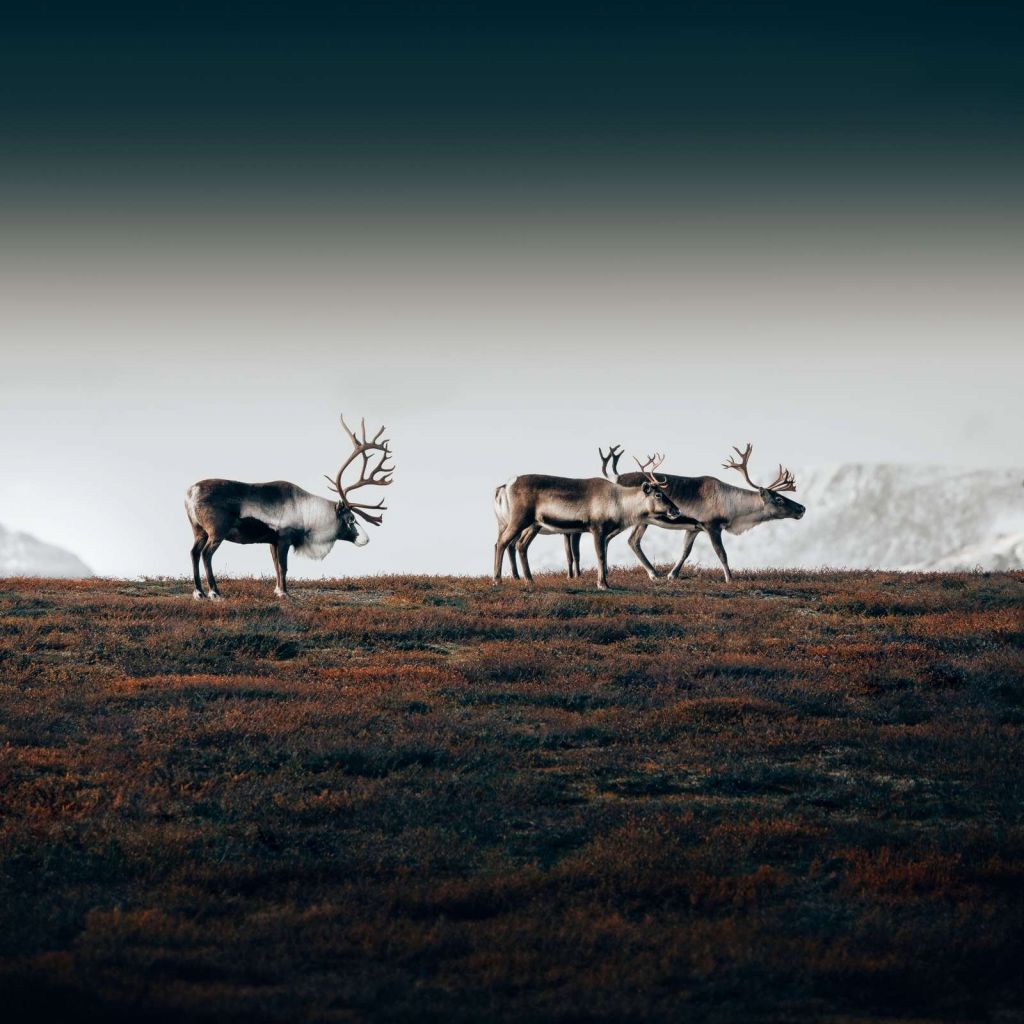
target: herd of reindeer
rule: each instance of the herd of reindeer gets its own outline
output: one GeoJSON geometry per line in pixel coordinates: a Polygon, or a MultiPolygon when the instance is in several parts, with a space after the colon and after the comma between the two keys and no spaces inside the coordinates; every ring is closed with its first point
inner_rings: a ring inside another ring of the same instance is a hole
{"type": "MultiPolygon", "coordinates": [[[[588,532],[593,540],[598,565],[597,588],[607,590],[607,549],[610,539],[630,529],[629,545],[653,580],[659,575],[640,545],[649,526],[685,531],[682,554],[666,576],[677,579],[699,532],[707,534],[728,582],[731,575],[721,533],[740,534],[765,521],[803,517],[806,508],[783,494],[797,489],[793,475],[780,464],[775,482],[762,487],[752,481],[747,469],[753,445],[748,444],[722,466],[740,472],[752,491],[708,476],[688,477],[658,473],[665,456],[651,455],[642,463],[637,459],[638,472],[618,473],[622,449],[616,445],[601,451],[602,476],[584,479],[532,474],[516,476],[496,489],[493,502],[499,530],[494,552],[494,581],[501,580],[504,555],[508,552],[512,575],[518,579],[520,562],[526,580],[532,581],[527,549],[538,534],[563,534],[569,578],[580,576],[579,538],[588,532]]],[[[363,420],[358,434],[341,418],[341,424],[352,444],[352,451],[334,477],[327,477],[337,499],[322,498],[286,481],[253,484],[221,479],[206,479],[193,484],[186,493],[186,510],[195,539],[191,550],[195,599],[221,599],[212,564],[213,555],[223,541],[243,544],[266,543],[270,548],[276,575],[275,596],[287,597],[288,552],[322,560],[339,540],[362,546],[370,541],[359,520],[380,526],[383,498],[372,504],[355,500],[354,493],[367,486],[384,487],[393,483],[392,450],[382,428],[370,437],[363,420]],[[345,485],[343,475],[359,459],[359,478],[345,485]],[[204,593],[200,575],[200,561],[205,569],[208,593],[204,593]]]]}

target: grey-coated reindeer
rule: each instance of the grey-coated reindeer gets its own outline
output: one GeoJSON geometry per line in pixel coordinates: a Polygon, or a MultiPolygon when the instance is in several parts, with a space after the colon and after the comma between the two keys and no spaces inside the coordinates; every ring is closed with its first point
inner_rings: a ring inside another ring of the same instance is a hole
{"type": "MultiPolygon", "coordinates": [[[[517,555],[528,562],[528,548],[538,533],[548,535],[559,532],[542,526],[539,531],[533,532],[525,531],[508,549],[508,557],[513,578],[519,579],[517,555]]],[[[580,541],[582,536],[581,532],[563,532],[564,546],[568,579],[577,578],[581,575],[580,568],[580,541]]],[[[505,490],[508,485],[502,484],[496,488],[494,498],[494,508],[500,532],[507,524],[508,502],[505,490]]],[[[613,473],[618,474],[618,463],[623,451],[617,446],[612,446],[607,455],[599,448],[598,450],[602,460],[602,474],[607,477],[608,460],[614,459],[613,473]]]]}
{"type": "Polygon", "coordinates": [[[521,537],[525,539],[519,550],[524,576],[532,582],[527,553],[530,542],[543,528],[553,533],[574,534],[589,532],[593,538],[598,564],[598,589],[610,589],[607,579],[607,544],[618,533],[659,516],[670,522],[679,516],[678,509],[665,492],[665,482],[654,474],[658,462],[652,456],[645,464],[637,463],[641,471],[635,484],[627,485],[601,478],[577,479],[534,474],[514,477],[496,491],[495,498],[499,522],[503,522],[495,547],[494,580],[500,582],[504,552],[521,537]]]}
{"type": "MultiPolygon", "coordinates": [[[[740,472],[753,491],[731,485],[711,476],[687,477],[665,474],[664,490],[682,514],[676,518],[660,517],[638,523],[627,542],[652,579],[658,578],[658,572],[642,550],[641,541],[648,527],[653,525],[666,529],[686,531],[686,535],[679,559],[666,576],[677,579],[699,533],[706,532],[721,563],[726,581],[731,581],[732,577],[721,533],[741,534],[762,523],[780,519],[801,519],[806,511],[804,506],[784,496],[782,492],[796,490],[793,474],[780,464],[776,478],[769,486],[760,486],[751,480],[747,469],[753,446],[748,443],[743,451],[733,448],[738,458],[731,457],[722,467],[740,472]]],[[[634,485],[642,479],[636,472],[614,476],[617,483],[634,485]]],[[[603,471],[607,476],[607,461],[602,453],[603,471]]],[[[613,465],[613,473],[617,467],[617,458],[613,465]]],[[[613,453],[619,446],[612,446],[613,453]]]]}

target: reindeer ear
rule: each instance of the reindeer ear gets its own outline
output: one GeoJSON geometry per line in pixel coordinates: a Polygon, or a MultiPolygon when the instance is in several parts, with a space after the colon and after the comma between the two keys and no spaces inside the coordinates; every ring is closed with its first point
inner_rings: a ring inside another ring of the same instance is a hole
{"type": "Polygon", "coordinates": [[[645,481],[642,485],[643,492],[648,495],[652,493],[654,489],[650,483],[645,481]]]}

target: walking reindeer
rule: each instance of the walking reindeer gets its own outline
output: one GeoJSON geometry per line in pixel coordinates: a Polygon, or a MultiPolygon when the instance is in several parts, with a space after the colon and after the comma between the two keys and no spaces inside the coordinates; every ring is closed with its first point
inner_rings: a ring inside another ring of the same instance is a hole
{"type": "MultiPolygon", "coordinates": [[[[547,527],[541,527],[536,533],[525,531],[508,549],[508,555],[513,578],[518,579],[517,552],[523,560],[528,560],[527,550],[538,532],[549,535],[558,532],[547,527]]],[[[563,533],[568,579],[580,577],[580,543],[582,531],[563,533]]],[[[494,508],[500,532],[507,524],[508,506],[506,491],[507,483],[496,487],[494,498],[494,508]]],[[[598,449],[602,459],[602,474],[607,477],[608,460],[614,458],[614,471],[617,475],[618,461],[623,451],[617,446],[611,446],[608,456],[598,449]]]]}
{"type": "Polygon", "coordinates": [[[630,475],[637,480],[630,486],[602,478],[578,479],[533,474],[514,477],[495,492],[495,508],[500,527],[495,550],[494,581],[500,581],[504,552],[522,538],[518,548],[525,579],[532,581],[527,552],[534,537],[543,530],[553,533],[574,534],[589,532],[593,538],[598,564],[598,589],[610,589],[607,580],[607,544],[617,533],[661,515],[672,522],[680,513],[665,491],[666,482],[654,474],[658,461],[650,457],[644,465],[636,461],[642,472],[630,475]]]}
{"type": "Polygon", "coordinates": [[[367,486],[390,486],[395,466],[389,464],[392,454],[389,441],[383,438],[383,425],[371,439],[362,420],[360,437],[350,430],[342,415],[341,423],[354,448],[334,477],[326,476],[338,500],[319,497],[290,482],[249,483],[220,479],[206,479],[193,484],[186,492],[185,508],[195,537],[191,552],[196,600],[204,598],[198,565],[202,558],[211,599],[221,599],[211,562],[222,541],[244,544],[268,543],[276,572],[275,596],[287,598],[288,552],[293,548],[298,555],[323,560],[337,541],[348,541],[360,547],[369,543],[369,538],[355,517],[379,526],[383,518],[373,512],[387,510],[382,499],[375,504],[359,503],[349,497],[354,491],[367,486]],[[350,485],[343,484],[342,476],[356,459],[361,459],[360,477],[350,485]]]}
{"type": "MultiPolygon", "coordinates": [[[[714,477],[704,476],[691,478],[666,474],[664,489],[682,514],[674,519],[659,517],[638,523],[627,542],[652,579],[658,578],[658,572],[641,549],[641,541],[649,525],[687,532],[680,558],[666,575],[677,579],[699,532],[706,532],[721,563],[726,582],[732,579],[726,552],[722,543],[722,531],[738,535],[764,522],[780,519],[801,519],[806,511],[804,506],[783,496],[782,492],[795,491],[796,485],[792,473],[780,464],[776,479],[767,487],[756,484],[749,476],[748,465],[753,446],[748,443],[743,451],[733,448],[738,458],[731,457],[722,467],[740,472],[753,491],[728,484],[714,477]]],[[[616,482],[635,486],[643,478],[637,473],[617,474],[619,450],[612,463],[616,482]]],[[[603,471],[607,476],[607,461],[602,452],[603,471]]]]}

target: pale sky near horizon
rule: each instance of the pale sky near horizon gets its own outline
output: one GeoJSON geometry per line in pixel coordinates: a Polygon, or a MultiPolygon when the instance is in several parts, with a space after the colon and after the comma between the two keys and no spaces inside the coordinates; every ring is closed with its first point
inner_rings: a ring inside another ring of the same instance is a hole
{"type": "MultiPolygon", "coordinates": [[[[210,475],[246,480],[289,479],[318,494],[346,451],[337,412],[388,424],[398,467],[385,521],[364,550],[341,545],[322,563],[292,559],[296,577],[400,571],[486,573],[494,537],[493,486],[520,471],[596,475],[596,446],[618,441],[630,452],[667,451],[666,469],[686,474],[717,473],[731,443],[755,442],[754,471],[846,461],[981,465],[1020,461],[1013,442],[1024,434],[1023,372],[1024,264],[1004,224],[946,225],[944,231],[823,221],[801,224],[765,218],[756,227],[692,217],[667,224],[485,222],[448,229],[439,245],[432,224],[413,231],[356,225],[254,226],[224,228],[167,221],[147,235],[137,225],[78,225],[73,246],[35,224],[0,260],[5,292],[0,318],[4,346],[0,412],[0,523],[72,549],[101,575],[187,574],[190,536],[181,501],[188,483],[210,475]]],[[[266,549],[224,545],[217,559],[224,574],[270,572],[266,549]]]]}

